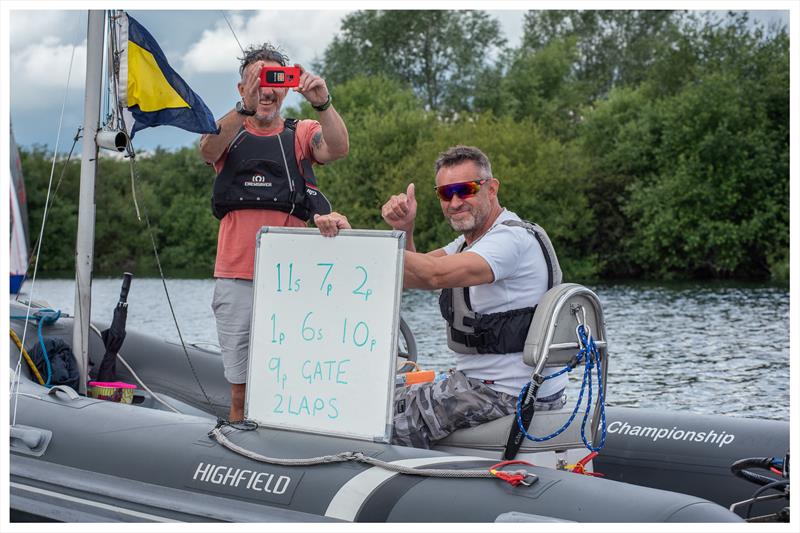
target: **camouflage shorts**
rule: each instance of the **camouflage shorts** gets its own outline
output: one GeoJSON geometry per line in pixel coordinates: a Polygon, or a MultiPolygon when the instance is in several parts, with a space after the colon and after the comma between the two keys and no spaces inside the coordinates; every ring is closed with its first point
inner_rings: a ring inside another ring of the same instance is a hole
{"type": "MultiPolygon", "coordinates": [[[[409,387],[398,387],[395,391],[395,407],[392,443],[407,446],[429,449],[432,443],[445,437],[456,430],[475,426],[514,413],[517,397],[496,391],[485,385],[481,380],[469,378],[460,371],[450,370],[448,378],[438,382],[417,384],[409,387]]],[[[561,391],[552,398],[541,399],[551,401],[543,403],[537,402],[537,409],[544,410],[561,408],[566,400],[561,391]]]]}

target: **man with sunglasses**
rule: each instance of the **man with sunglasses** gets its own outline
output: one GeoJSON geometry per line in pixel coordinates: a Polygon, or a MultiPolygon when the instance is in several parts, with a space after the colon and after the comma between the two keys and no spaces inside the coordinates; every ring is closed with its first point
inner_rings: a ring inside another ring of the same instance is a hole
{"type": "MultiPolygon", "coordinates": [[[[414,184],[409,185],[406,193],[393,196],[382,207],[382,217],[392,228],[406,232],[404,287],[432,290],[441,289],[440,310],[447,323],[448,346],[457,353],[457,369],[449,371],[445,380],[399,388],[396,392],[393,443],[426,448],[458,429],[475,426],[514,412],[518,393],[530,379],[532,369],[523,362],[522,352],[535,305],[548,289],[561,282],[561,273],[555,253],[544,230],[500,206],[498,198],[500,183],[492,174],[490,162],[484,153],[475,147],[457,146],[442,152],[436,162],[436,190],[444,216],[460,236],[444,247],[425,254],[416,252],[413,235],[417,206],[414,184]]],[[[536,410],[559,409],[567,402],[563,392],[568,377],[564,375],[545,381],[539,389],[536,410]]],[[[544,375],[554,373],[548,368],[544,375]]]]}

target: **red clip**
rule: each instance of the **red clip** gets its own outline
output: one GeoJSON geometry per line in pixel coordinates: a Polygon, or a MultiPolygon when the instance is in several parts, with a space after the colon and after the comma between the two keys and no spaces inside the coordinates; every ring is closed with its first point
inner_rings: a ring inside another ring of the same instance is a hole
{"type": "Polygon", "coordinates": [[[591,472],[587,471],[585,467],[587,463],[594,459],[599,453],[597,451],[593,451],[585,457],[578,461],[571,470],[572,472],[584,475],[588,475],[598,477],[604,476],[604,474],[600,473],[591,472]]]}
{"type": "Polygon", "coordinates": [[[517,486],[520,484],[530,485],[530,483],[526,483],[525,480],[527,476],[527,472],[521,471],[514,473],[505,472],[497,469],[501,467],[513,464],[522,464],[530,466],[534,466],[532,464],[524,461],[513,460],[511,461],[505,461],[494,465],[489,468],[489,472],[496,477],[507,482],[513,486],[517,486]]]}

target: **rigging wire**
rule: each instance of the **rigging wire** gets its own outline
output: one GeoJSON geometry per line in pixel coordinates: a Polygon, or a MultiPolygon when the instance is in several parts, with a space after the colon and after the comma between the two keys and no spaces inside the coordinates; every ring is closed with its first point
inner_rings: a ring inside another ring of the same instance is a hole
{"type": "MultiPolygon", "coordinates": [[[[145,224],[147,228],[159,274],[170,311],[182,349],[194,377],[207,403],[213,412],[215,406],[206,392],[190,358],[175,312],[168,288],[158,252],[158,248],[155,237],[155,232],[151,224],[145,204],[142,204],[142,211],[145,224]]],[[[137,174],[135,164],[135,158],[131,156],[130,160],[132,184],[135,188],[135,181],[134,176],[137,174]]],[[[132,151],[132,141],[128,141],[132,151]]]]}
{"type": "MultiPolygon", "coordinates": [[[[38,247],[31,281],[30,296],[28,300],[26,311],[26,315],[21,342],[24,347],[34,293],[41,248],[43,240],[44,231],[48,213],[48,205],[50,202],[54,174],[67,99],[69,92],[69,88],[74,61],[75,50],[77,45],[73,44],[68,71],[66,87],[64,93],[58,126],[57,133],[48,185],[48,187],[39,235],[37,239],[38,247]]],[[[13,377],[9,394],[14,396],[14,407],[11,419],[11,426],[15,425],[18,402],[18,392],[20,383],[22,354],[20,354],[15,367],[13,377]]]]}
{"type": "MultiPolygon", "coordinates": [[[[73,139],[73,143],[68,154],[66,159],[63,164],[59,179],[52,193],[52,198],[45,202],[45,210],[52,208],[57,198],[57,195],[61,185],[76,145],[79,138],[80,140],[83,127],[79,126],[73,139]]],[[[39,236],[31,249],[30,255],[28,259],[28,265],[34,264],[34,258],[38,258],[39,236]]],[[[15,301],[18,301],[23,292],[19,291],[15,296],[15,301]]]]}
{"type": "MultiPolygon", "coordinates": [[[[142,203],[141,210],[136,199],[137,170],[136,163],[136,153],[133,145],[133,141],[129,139],[127,145],[131,179],[131,189],[138,220],[145,223],[150,239],[156,264],[176,331],[185,356],[196,382],[213,413],[215,407],[206,392],[190,358],[177,318],[167,285],[160,259],[154,230],[151,224],[146,205],[142,203]]],[[[118,42],[115,38],[110,40],[110,48],[109,55],[113,58],[112,67],[108,73],[109,78],[109,86],[119,88],[119,56],[120,52],[117,47],[118,42]]],[[[115,100],[114,113],[116,117],[115,125],[127,132],[123,110],[123,104],[118,97],[118,91],[115,91],[115,100]]],[[[111,14],[112,35],[117,35],[113,28],[114,20],[118,16],[111,14]]]]}
{"type": "MultiPolygon", "coordinates": [[[[40,232],[37,242],[33,275],[31,282],[31,297],[28,302],[22,341],[23,347],[29,321],[33,294],[43,238],[44,229],[48,213],[48,207],[52,206],[51,193],[58,147],[61,133],[64,113],[74,59],[75,45],[73,45],[66,90],[62,107],[50,176],[40,232]]],[[[105,118],[106,123],[111,122],[118,128],[127,131],[123,114],[122,103],[118,100],[119,72],[119,52],[116,47],[117,42],[115,38],[109,40],[109,90],[113,83],[114,91],[109,93],[105,108],[108,112],[105,118]],[[112,98],[114,103],[113,108],[111,104],[112,98]]],[[[143,211],[145,223],[147,227],[159,273],[176,330],[187,361],[198,385],[212,411],[215,406],[206,392],[198,376],[187,350],[174,309],[159,256],[154,231],[145,207],[143,211]]],[[[130,140],[127,149],[131,171],[131,188],[138,219],[142,222],[142,217],[136,197],[136,180],[135,151],[130,140]]],[[[18,396],[22,356],[21,354],[16,365],[10,391],[11,395],[18,396]]],[[[109,19],[111,35],[116,36],[114,29],[114,14],[109,19]]],[[[18,403],[15,398],[12,420],[12,425],[15,424],[17,407],[18,403]]],[[[80,134],[80,128],[74,139],[73,146],[70,151],[70,158],[80,134]]]]}
{"type": "Polygon", "coordinates": [[[245,53],[243,48],[225,12],[226,11],[220,11],[223,16],[231,32],[239,47],[243,54],[245,53]]]}

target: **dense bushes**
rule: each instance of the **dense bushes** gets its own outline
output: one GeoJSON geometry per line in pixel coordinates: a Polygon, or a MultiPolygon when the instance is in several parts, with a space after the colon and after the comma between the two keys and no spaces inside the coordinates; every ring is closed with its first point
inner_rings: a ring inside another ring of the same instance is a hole
{"type": "MultiPolygon", "coordinates": [[[[449,38],[465,51],[465,35],[454,35],[458,27],[428,35],[398,30],[386,22],[403,12],[357,12],[345,25],[374,36],[366,39],[347,32],[330,46],[318,68],[332,79],[335,105],[349,127],[352,151],[346,159],[317,169],[319,182],[336,207],[359,228],[386,228],[379,215],[382,202],[414,181],[419,203],[415,240],[419,250],[442,246],[455,236],[443,218],[433,191],[433,162],[440,151],[455,144],[477,145],[491,157],[502,204],[545,227],[553,240],[568,279],[614,278],[683,279],[693,278],[784,279],[788,277],[789,214],[788,37],[783,28],[762,29],[740,14],[716,21],[674,12],[529,12],[521,47],[463,62],[461,71],[432,71],[422,80],[408,75],[426,64],[440,64],[449,38]],[[381,41],[380,32],[391,32],[383,40],[402,50],[403,40],[432,52],[418,65],[408,53],[385,65],[360,48],[381,41]],[[360,71],[358,63],[346,60],[349,54],[371,58],[360,71]]],[[[172,275],[212,275],[217,225],[209,209],[213,170],[202,162],[195,146],[139,157],[137,198],[152,223],[162,263],[172,275]]],[[[151,238],[133,211],[128,161],[103,159],[97,176],[96,270],[116,272],[125,269],[153,272],[151,238]]],[[[74,161],[57,165],[56,177],[64,168],[64,179],[50,212],[40,272],[73,269],[78,168],[74,161]]],[[[23,168],[28,186],[32,232],[38,232],[50,168],[44,148],[23,150],[23,168]]],[[[484,42],[496,47],[502,42],[498,26],[483,15],[473,18],[484,42]]],[[[315,117],[315,112],[306,105],[284,115],[315,117]]]]}

